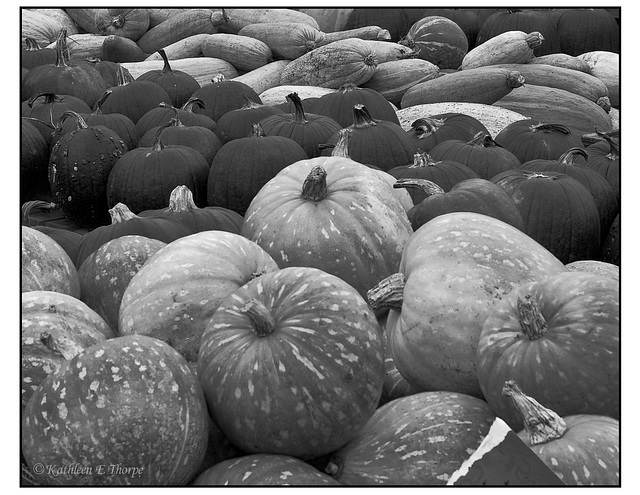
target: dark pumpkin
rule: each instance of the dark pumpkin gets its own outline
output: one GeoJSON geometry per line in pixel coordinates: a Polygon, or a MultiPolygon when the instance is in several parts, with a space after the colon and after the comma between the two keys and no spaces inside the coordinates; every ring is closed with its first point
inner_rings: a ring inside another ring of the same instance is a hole
{"type": "Polygon", "coordinates": [[[620,26],[613,15],[605,9],[599,8],[571,8],[564,11],[559,17],[557,23],[557,34],[560,41],[560,52],[575,56],[594,51],[605,51],[620,53],[620,26]]]}
{"type": "Polygon", "coordinates": [[[406,131],[411,138],[416,142],[417,148],[425,152],[430,152],[437,144],[450,139],[458,139],[466,142],[471,140],[479,132],[484,132],[490,134],[486,127],[477,119],[471,116],[460,113],[453,112],[422,117],[413,122],[410,129],[406,131]]]}
{"type": "Polygon", "coordinates": [[[83,234],[66,229],[46,226],[42,225],[37,225],[30,227],[32,228],[46,234],[59,244],[64,250],[72,261],[76,258],[79,245],[83,234]]]}
{"type": "Polygon", "coordinates": [[[282,136],[265,136],[260,124],[254,124],[251,136],[233,140],[224,144],[214,159],[209,173],[207,191],[207,201],[209,205],[228,208],[243,216],[255,196],[263,186],[285,167],[297,161],[308,159],[307,153],[297,142],[290,138],[282,136]]]}
{"type": "Polygon", "coordinates": [[[21,58],[20,60],[22,68],[31,69],[36,66],[56,63],[57,56],[55,50],[51,48],[42,48],[34,38],[26,37],[24,40],[24,44],[21,48],[21,58]]]}
{"type": "Polygon", "coordinates": [[[274,115],[281,115],[286,112],[277,106],[264,105],[253,101],[244,94],[245,103],[241,108],[230,111],[221,116],[217,123],[218,130],[223,135],[226,142],[236,139],[249,137],[252,134],[253,126],[264,118],[274,115]]]}
{"type": "Polygon", "coordinates": [[[547,249],[565,264],[578,260],[597,259],[600,251],[600,217],[595,200],[587,188],[575,178],[556,172],[535,172],[519,169],[506,171],[493,177],[491,181],[503,188],[513,198],[519,209],[525,225],[524,232],[547,249]]]}
{"type": "Polygon", "coordinates": [[[81,61],[93,67],[100,73],[102,77],[105,82],[107,88],[109,88],[118,85],[117,74],[118,66],[116,62],[105,60],[95,57],[90,57],[81,61]]]}
{"type": "Polygon", "coordinates": [[[612,187],[620,201],[620,190],[621,186],[620,177],[620,138],[611,138],[608,134],[598,132],[597,134],[604,140],[595,142],[587,146],[586,150],[588,158],[586,166],[596,171],[606,179],[612,187]]]}
{"type": "Polygon", "coordinates": [[[481,25],[480,18],[477,12],[468,8],[431,8],[429,9],[425,9],[422,14],[424,16],[440,16],[445,17],[455,22],[463,31],[467,37],[468,45],[468,51],[475,47],[477,35],[478,35],[481,25]]]}
{"type": "Polygon", "coordinates": [[[113,130],[101,125],[88,126],[82,117],[77,112],[67,111],[60,118],[72,118],[76,124],[76,129],[62,136],[54,145],[51,151],[49,162],[49,183],[57,204],[66,217],[79,226],[91,228],[108,223],[109,219],[107,200],[107,181],[114,166],[128,150],[124,142],[113,130]]]}
{"type": "Polygon", "coordinates": [[[618,214],[614,220],[609,230],[608,234],[603,243],[602,250],[601,260],[605,262],[620,266],[621,259],[620,248],[621,243],[620,236],[620,214],[618,214]]]}
{"type": "Polygon", "coordinates": [[[343,29],[346,30],[369,26],[378,26],[389,31],[390,35],[390,41],[397,42],[401,40],[407,33],[412,24],[420,18],[424,9],[418,8],[370,8],[354,8],[351,13],[343,29]]]}
{"type": "Polygon", "coordinates": [[[169,198],[174,188],[180,185],[185,185],[192,191],[196,205],[202,207],[206,205],[206,189],[210,165],[201,153],[192,147],[181,145],[164,145],[161,139],[162,127],[157,130],[153,147],[139,147],[124,154],[116,164],[108,177],[106,198],[110,208],[119,203],[124,203],[136,214],[144,210],[164,208],[169,202],[169,198]]]}
{"type": "Polygon", "coordinates": [[[41,133],[30,120],[21,117],[20,146],[20,203],[50,194],[50,190],[48,178],[49,148],[44,138],[41,133]]]}
{"type": "Polygon", "coordinates": [[[225,76],[220,74],[211,79],[211,83],[204,85],[193,93],[192,97],[199,99],[204,103],[204,107],[198,107],[194,109],[194,113],[201,113],[209,117],[216,122],[228,111],[240,108],[246,103],[243,94],[248,98],[256,103],[262,104],[260,97],[253,88],[241,82],[230,79],[226,79],[225,76]]]}

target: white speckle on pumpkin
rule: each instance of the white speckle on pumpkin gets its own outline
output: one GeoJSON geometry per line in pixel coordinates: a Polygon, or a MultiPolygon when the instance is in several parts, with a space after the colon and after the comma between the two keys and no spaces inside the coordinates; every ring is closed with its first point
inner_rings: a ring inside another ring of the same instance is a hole
{"type": "Polygon", "coordinates": [[[104,351],[103,349],[99,349],[101,350],[95,351],[97,352],[93,355],[97,358],[101,357],[104,353],[104,351]]]}
{"type": "Polygon", "coordinates": [[[94,381],[89,385],[89,389],[94,392],[98,390],[99,384],[98,380],[94,381]]]}
{"type": "Polygon", "coordinates": [[[605,469],[607,469],[608,466],[607,465],[602,459],[598,459],[598,464],[605,469]]]}
{"type": "Polygon", "coordinates": [[[61,419],[66,419],[68,412],[66,405],[63,401],[61,404],[60,402],[57,406],[59,413],[61,419]]]}

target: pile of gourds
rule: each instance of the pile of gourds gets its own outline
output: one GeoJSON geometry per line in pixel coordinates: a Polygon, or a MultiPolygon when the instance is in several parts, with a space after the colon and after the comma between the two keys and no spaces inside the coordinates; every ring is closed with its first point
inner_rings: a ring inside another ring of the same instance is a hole
{"type": "Polygon", "coordinates": [[[416,9],[66,8],[22,10],[20,199],[22,206],[21,454],[24,484],[53,485],[293,485],[444,485],[483,440],[497,416],[507,423],[565,484],[619,485],[620,353],[619,284],[620,249],[619,22],[609,9],[416,9]],[[81,232],[33,224],[34,213],[56,207],[81,232]]]}

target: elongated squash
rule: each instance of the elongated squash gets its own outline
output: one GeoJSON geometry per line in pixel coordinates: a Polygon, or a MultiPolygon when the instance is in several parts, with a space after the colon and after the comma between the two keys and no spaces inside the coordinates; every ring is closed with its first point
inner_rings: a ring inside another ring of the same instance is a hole
{"type": "Polygon", "coordinates": [[[229,62],[240,71],[251,71],[260,67],[264,66],[273,61],[273,53],[266,43],[253,37],[227,33],[214,33],[216,34],[205,35],[201,47],[202,55],[209,57],[218,58],[229,62]]]}
{"type": "Polygon", "coordinates": [[[344,39],[315,49],[290,62],[282,72],[280,80],[280,85],[311,85],[336,89],[349,82],[359,86],[371,78],[378,63],[375,53],[365,41],[355,38],[344,39]]]}
{"type": "Polygon", "coordinates": [[[225,22],[222,10],[218,9],[199,9],[195,8],[178,13],[168,18],[167,20],[148,30],[137,42],[141,49],[145,52],[150,54],[180,40],[196,34],[211,34],[217,32],[219,26],[225,22]]]}
{"type": "Polygon", "coordinates": [[[365,26],[348,30],[332,32],[324,32],[324,37],[318,45],[319,46],[325,45],[340,40],[350,38],[357,38],[365,40],[390,41],[391,36],[388,30],[377,26],[365,26]]]}
{"type": "Polygon", "coordinates": [[[95,22],[96,15],[100,14],[103,11],[108,10],[105,8],[64,8],[65,12],[71,17],[80,29],[80,32],[88,33],[99,34],[99,30],[95,22]]]}
{"type": "Polygon", "coordinates": [[[322,32],[304,23],[282,22],[264,22],[251,24],[244,27],[238,32],[238,35],[250,37],[261,41],[269,47],[272,53],[275,58],[293,60],[316,48],[324,36],[322,32]]]}
{"type": "MultiPolygon", "coordinates": [[[[105,37],[103,35],[88,33],[80,33],[69,36],[67,46],[69,53],[69,58],[74,59],[102,58],[102,47],[105,37]]],[[[55,49],[56,41],[46,46],[48,48],[55,49]]]]}
{"type": "Polygon", "coordinates": [[[141,50],[137,43],[125,37],[114,35],[109,35],[104,37],[102,45],[102,54],[100,58],[104,60],[118,63],[135,62],[139,62],[145,60],[149,55],[141,50]]]}
{"type": "Polygon", "coordinates": [[[544,40],[543,36],[539,32],[535,31],[528,34],[522,31],[507,31],[496,36],[469,51],[463,58],[460,68],[462,70],[504,63],[525,63],[534,56],[532,51],[541,45],[544,40]]]}
{"type": "Polygon", "coordinates": [[[415,58],[415,51],[412,49],[399,43],[376,40],[362,40],[374,51],[378,64],[384,63],[390,61],[401,60],[411,58],[415,58]]]}
{"type": "MultiPolygon", "coordinates": [[[[23,9],[21,19],[21,39],[30,38],[34,39],[42,47],[46,46],[53,43],[54,45],[60,31],[65,25],[58,20],[51,18],[44,13],[38,12],[31,10],[23,9]]],[[[70,34],[67,30],[67,34],[70,34]]]]}
{"type": "MultiPolygon", "coordinates": [[[[210,83],[213,78],[220,74],[224,75],[226,78],[231,79],[237,76],[238,72],[229,62],[219,59],[204,57],[194,57],[192,58],[179,59],[172,61],[171,66],[173,71],[182,71],[192,76],[201,86],[210,83]]],[[[123,63],[121,65],[128,70],[134,79],[148,71],[153,70],[162,70],[164,66],[164,60],[147,60],[139,62],[123,63]]]]}
{"type": "Polygon", "coordinates": [[[593,132],[595,128],[603,132],[612,130],[611,118],[602,108],[595,103],[581,96],[562,89],[526,84],[523,87],[517,88],[493,104],[525,115],[529,118],[544,123],[550,123],[563,125],[567,127],[577,136],[593,132]]]}
{"type": "Polygon", "coordinates": [[[578,57],[577,57],[562,53],[554,53],[552,54],[545,55],[538,57],[534,57],[525,62],[528,64],[543,64],[575,70],[590,74],[590,67],[588,63],[578,57]]]}
{"type": "MultiPolygon", "coordinates": [[[[210,34],[195,34],[177,41],[163,48],[166,55],[169,60],[173,60],[203,56],[202,46],[203,42],[210,34]]],[[[162,58],[158,51],[146,57],[146,60],[161,60],[162,58]]]]}
{"type": "Polygon", "coordinates": [[[609,98],[613,107],[619,107],[620,103],[620,54],[606,51],[593,51],[578,55],[578,58],[586,62],[590,68],[590,74],[602,80],[609,90],[609,98]]]}
{"type": "Polygon", "coordinates": [[[401,108],[420,104],[445,102],[446,101],[491,104],[499,100],[516,88],[524,84],[525,78],[517,71],[487,66],[453,72],[415,85],[407,90],[401,100],[401,108]]]}
{"type": "Polygon", "coordinates": [[[580,71],[548,65],[540,64],[501,64],[493,66],[512,70],[518,70],[524,77],[527,84],[556,88],[565,90],[584,97],[596,103],[600,106],[608,113],[611,107],[608,89],[606,85],[598,78],[580,71]]]}
{"type": "Polygon", "coordinates": [[[190,9],[186,8],[147,8],[149,14],[149,18],[150,22],[149,29],[150,29],[165,21],[171,17],[184,11],[190,9]]]}
{"type": "Polygon", "coordinates": [[[289,60],[276,60],[258,68],[237,76],[234,80],[241,82],[252,88],[258,95],[269,89],[280,85],[280,77],[283,70],[290,62],[289,60]]]}
{"type": "Polygon", "coordinates": [[[44,8],[40,9],[32,9],[32,11],[38,13],[46,15],[48,19],[54,22],[67,29],[67,34],[70,35],[79,33],[80,29],[73,19],[68,15],[64,9],[60,8],[51,8],[47,9],[44,8]]]}
{"type": "Polygon", "coordinates": [[[440,75],[438,66],[422,59],[406,59],[385,62],[378,64],[372,77],[361,86],[372,89],[380,93],[390,102],[399,107],[403,95],[409,88],[414,86],[419,83],[432,79],[440,75]]]}
{"type": "Polygon", "coordinates": [[[318,98],[326,94],[330,94],[334,92],[334,90],[329,88],[314,86],[302,85],[304,86],[290,85],[277,85],[259,94],[260,98],[264,105],[271,105],[273,106],[282,104],[288,101],[287,96],[292,93],[296,93],[301,100],[312,97],[313,98],[318,98]]]}
{"type": "Polygon", "coordinates": [[[261,23],[286,22],[295,22],[304,23],[314,28],[319,30],[320,28],[316,20],[307,14],[295,10],[283,8],[266,9],[254,8],[224,8],[226,22],[219,28],[220,32],[236,34],[244,27],[250,24],[261,23]]]}

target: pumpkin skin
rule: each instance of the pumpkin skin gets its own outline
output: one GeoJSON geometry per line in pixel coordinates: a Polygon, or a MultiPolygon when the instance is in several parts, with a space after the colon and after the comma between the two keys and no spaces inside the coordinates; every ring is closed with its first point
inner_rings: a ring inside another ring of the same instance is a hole
{"type": "Polygon", "coordinates": [[[601,261],[611,263],[620,267],[620,214],[618,214],[614,220],[602,247],[601,261]]]}
{"type": "Polygon", "coordinates": [[[471,396],[444,391],[418,393],[391,401],[378,408],[361,431],[350,442],[333,454],[325,469],[344,485],[420,485],[425,486],[446,485],[450,476],[460,465],[480,444],[488,432],[495,416],[484,400],[471,396]]]}
{"type": "Polygon", "coordinates": [[[223,301],[206,325],[198,357],[198,373],[212,417],[232,443],[247,453],[269,453],[289,455],[305,460],[323,456],[341,447],[361,429],[377,407],[384,380],[383,336],[374,315],[364,299],[346,282],[321,270],[307,267],[289,267],[265,274],[238,288],[223,301]]]}
{"type": "Polygon", "coordinates": [[[50,291],[32,291],[21,294],[21,413],[36,389],[49,374],[54,373],[78,352],[100,341],[115,337],[114,332],[102,318],[84,303],[78,299],[69,295],[50,291]]]}
{"type": "Polygon", "coordinates": [[[514,200],[521,214],[524,224],[524,232],[549,250],[561,261],[566,264],[577,260],[599,258],[601,238],[600,227],[601,220],[597,205],[591,193],[581,182],[571,176],[556,172],[535,172],[518,169],[505,171],[493,177],[491,181],[504,189],[514,200]]]}
{"type": "Polygon", "coordinates": [[[233,140],[251,136],[253,131],[253,127],[264,118],[273,115],[283,115],[285,111],[276,106],[267,105],[255,103],[247,97],[243,95],[245,99],[245,103],[241,108],[229,111],[220,117],[217,123],[217,127],[219,131],[224,137],[226,142],[233,140]]]}
{"type": "Polygon", "coordinates": [[[429,61],[441,69],[458,69],[469,48],[467,36],[460,26],[448,18],[443,16],[433,15],[435,16],[425,16],[412,25],[406,35],[406,39],[401,41],[401,44],[405,44],[417,52],[416,56],[421,59],[429,61]]]}
{"type": "Polygon", "coordinates": [[[167,244],[164,242],[137,235],[130,235],[114,239],[102,245],[99,249],[88,256],[79,268],[78,272],[82,293],[81,300],[104,319],[117,335],[118,331],[118,315],[123,294],[131,279],[149,258],[167,244]]]}
{"type": "Polygon", "coordinates": [[[192,93],[192,97],[199,99],[203,102],[204,106],[194,108],[194,113],[204,114],[209,117],[216,123],[226,112],[240,108],[245,104],[245,97],[258,104],[262,104],[260,97],[251,87],[241,82],[227,79],[220,74],[212,79],[211,83],[204,85],[199,89],[192,93]]]}
{"type": "MultiPolygon", "coordinates": [[[[392,356],[400,373],[411,383],[425,390],[445,390],[482,397],[475,369],[476,348],[482,327],[493,306],[512,290],[526,282],[544,278],[566,270],[563,264],[547,250],[521,231],[506,223],[486,215],[470,212],[455,212],[438,216],[418,229],[406,243],[398,273],[406,281],[397,288],[402,301],[389,310],[387,330],[392,356]]],[[[373,289],[368,298],[375,309],[378,305],[373,289]]]]}
{"type": "Polygon", "coordinates": [[[167,344],[145,336],[126,336],[113,338],[97,343],[80,353],[54,375],[50,375],[34,393],[25,410],[22,425],[22,449],[26,462],[32,468],[37,461],[49,465],[75,465],[94,468],[83,473],[65,472],[35,474],[36,483],[50,485],[185,485],[192,479],[201,463],[207,446],[208,414],[199,383],[182,357],[167,344]],[[96,467],[106,461],[128,467],[145,467],[135,472],[123,470],[99,471],[96,467]]]}
{"type": "Polygon", "coordinates": [[[572,8],[563,12],[557,20],[557,34],[560,41],[560,52],[575,56],[594,51],[605,51],[620,53],[620,27],[611,13],[604,9],[572,8]]]}
{"type": "Polygon", "coordinates": [[[381,279],[397,270],[403,248],[412,232],[405,210],[390,186],[377,172],[353,160],[339,157],[320,157],[297,162],[283,169],[260,190],[246,212],[241,234],[264,248],[276,261],[281,268],[292,266],[311,266],[340,277],[355,288],[362,296],[381,279]],[[326,193],[309,192],[310,187],[305,187],[305,181],[311,176],[307,186],[322,185],[322,172],[325,172],[326,193]],[[301,197],[301,191],[306,190],[308,195],[301,197]]]}
{"type": "Polygon", "coordinates": [[[114,35],[124,37],[136,41],[150,29],[150,18],[148,10],[144,8],[125,9],[121,8],[110,8],[108,9],[101,9],[96,13],[95,22],[96,27],[102,36],[114,35]]]}
{"type": "Polygon", "coordinates": [[[20,144],[20,197],[21,203],[33,198],[50,192],[48,180],[48,164],[50,152],[49,147],[44,138],[38,129],[30,120],[21,117],[20,144]]]}
{"type": "Polygon", "coordinates": [[[614,264],[597,260],[582,260],[570,263],[566,265],[566,268],[571,271],[587,272],[610,277],[618,282],[620,275],[620,267],[614,264]]]}
{"type": "Polygon", "coordinates": [[[621,186],[620,179],[620,143],[619,139],[613,139],[601,132],[599,135],[605,140],[593,143],[586,147],[586,151],[588,156],[586,166],[596,171],[606,179],[612,187],[620,202],[620,190],[621,186]]]}
{"type": "Polygon", "coordinates": [[[254,486],[339,485],[337,481],[300,459],[290,456],[274,454],[252,454],[226,460],[212,466],[203,472],[192,482],[190,486],[254,486]]]}
{"type": "Polygon", "coordinates": [[[522,420],[512,406],[509,399],[501,394],[501,385],[507,380],[514,380],[529,394],[562,416],[577,414],[598,414],[620,419],[619,310],[619,283],[609,277],[583,272],[567,271],[542,280],[523,284],[496,304],[486,319],[481,332],[476,355],[477,376],[485,398],[494,410],[512,429],[519,431],[523,426],[522,420]],[[524,318],[533,323],[529,325],[521,323],[524,318]]]}
{"type": "Polygon", "coordinates": [[[200,99],[191,97],[182,107],[176,109],[170,105],[165,103],[160,103],[157,107],[150,110],[143,115],[136,123],[136,129],[139,137],[143,135],[152,128],[165,124],[175,117],[177,111],[177,116],[184,125],[188,126],[195,125],[205,127],[216,133],[220,139],[223,139],[222,133],[217,129],[217,124],[209,117],[203,114],[193,112],[197,108],[204,107],[204,103],[200,99]]]}
{"type": "Polygon", "coordinates": [[[25,292],[37,290],[44,290],[58,292],[78,298],[80,297],[80,285],[77,270],[69,256],[58,243],[46,234],[29,227],[21,226],[21,292],[25,292]]]}
{"type": "Polygon", "coordinates": [[[119,331],[121,335],[144,334],[166,341],[175,348],[191,363],[195,363],[206,323],[226,296],[258,275],[276,270],[277,266],[274,260],[256,244],[237,234],[220,231],[206,231],[187,236],[173,242],[146,262],[132,278],[123,294],[119,314],[119,331]]]}
{"type": "Polygon", "coordinates": [[[20,59],[21,67],[29,70],[36,66],[48,64],[55,64],[57,55],[55,50],[51,48],[42,48],[34,38],[26,37],[24,40],[24,44],[21,48],[21,54],[20,59]]]}
{"type": "Polygon", "coordinates": [[[49,236],[62,247],[72,261],[75,260],[77,253],[79,244],[83,234],[65,229],[61,228],[33,225],[32,228],[49,236]]]}
{"type": "Polygon", "coordinates": [[[466,142],[472,140],[478,132],[484,132],[490,134],[486,127],[474,117],[460,113],[446,113],[436,115],[426,116],[416,120],[411,125],[411,129],[406,131],[416,142],[418,149],[428,153],[432,149],[438,144],[445,141],[453,139],[461,140],[466,142]]]}

